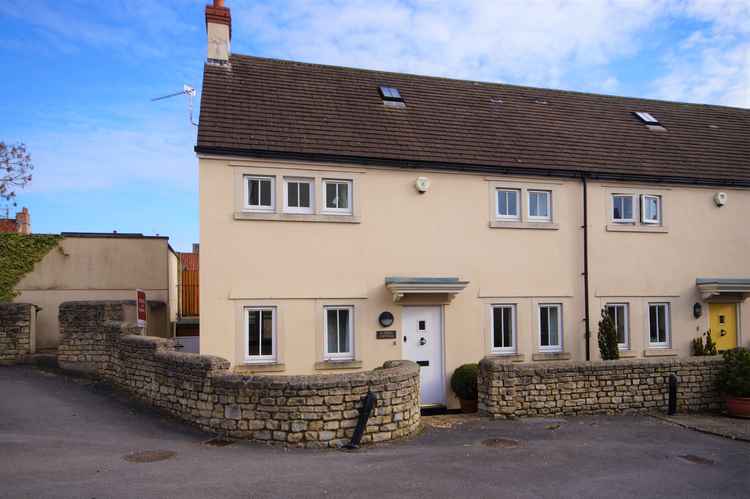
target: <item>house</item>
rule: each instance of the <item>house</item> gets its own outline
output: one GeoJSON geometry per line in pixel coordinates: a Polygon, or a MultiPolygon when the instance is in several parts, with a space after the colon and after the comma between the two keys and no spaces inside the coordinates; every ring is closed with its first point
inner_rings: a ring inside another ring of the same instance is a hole
{"type": "Polygon", "coordinates": [[[145,291],[148,304],[146,334],[163,337],[173,337],[177,313],[178,271],[178,257],[169,244],[168,237],[158,236],[147,236],[137,233],[103,233],[63,232],[57,246],[44,256],[15,286],[16,296],[14,301],[20,303],[31,303],[40,307],[36,319],[36,350],[56,349],[60,339],[58,319],[58,310],[61,303],[71,301],[96,300],[133,300],[133,304],[126,309],[128,320],[135,321],[136,288],[145,291]]]}
{"type": "Polygon", "coordinates": [[[15,218],[0,218],[0,233],[8,233],[31,234],[31,227],[30,216],[28,208],[24,207],[20,212],[17,212],[15,218]]]}
{"type": "Polygon", "coordinates": [[[409,358],[421,364],[422,403],[455,406],[447,381],[455,367],[492,355],[513,362],[582,361],[599,359],[596,333],[601,311],[607,309],[616,322],[622,358],[690,356],[690,341],[710,329],[721,349],[749,344],[750,242],[747,218],[750,208],[750,110],[610,96],[320,65],[231,54],[231,14],[221,1],[206,8],[208,44],[196,151],[200,169],[201,281],[201,352],[228,358],[239,371],[303,374],[377,368],[386,359],[409,358]]]}

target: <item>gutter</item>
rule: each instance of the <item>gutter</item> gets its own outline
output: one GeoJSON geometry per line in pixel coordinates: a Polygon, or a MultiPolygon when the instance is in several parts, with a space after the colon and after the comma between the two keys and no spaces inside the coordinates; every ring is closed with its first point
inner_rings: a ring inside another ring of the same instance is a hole
{"type": "Polygon", "coordinates": [[[585,315],[584,319],[585,327],[585,341],[586,361],[590,361],[591,353],[590,339],[591,335],[590,322],[589,293],[589,277],[588,254],[588,211],[587,188],[587,178],[585,174],[581,174],[581,178],[583,194],[583,248],[583,263],[584,267],[583,271],[584,285],[585,315]]]}

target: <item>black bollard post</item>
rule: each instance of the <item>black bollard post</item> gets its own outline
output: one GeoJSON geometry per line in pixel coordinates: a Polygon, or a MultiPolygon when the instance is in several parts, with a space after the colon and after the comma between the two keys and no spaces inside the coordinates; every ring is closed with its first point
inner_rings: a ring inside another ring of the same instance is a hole
{"type": "Polygon", "coordinates": [[[676,413],[677,405],[677,377],[675,374],[671,374],[669,380],[669,392],[668,411],[668,415],[673,415],[676,413]]]}
{"type": "Polygon", "coordinates": [[[361,408],[357,424],[350,443],[344,445],[344,448],[349,449],[357,449],[365,430],[368,419],[376,403],[377,399],[376,395],[369,391],[364,400],[362,408],[361,408]]]}

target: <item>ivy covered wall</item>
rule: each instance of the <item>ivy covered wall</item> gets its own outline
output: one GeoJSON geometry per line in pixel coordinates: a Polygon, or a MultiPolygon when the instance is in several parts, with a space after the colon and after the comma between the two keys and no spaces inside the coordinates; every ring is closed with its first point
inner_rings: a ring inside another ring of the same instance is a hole
{"type": "Polygon", "coordinates": [[[16,295],[14,288],[23,277],[33,270],[35,264],[39,262],[49,251],[56,247],[62,236],[56,235],[25,235],[14,233],[1,233],[0,238],[0,302],[11,302],[16,295]]]}

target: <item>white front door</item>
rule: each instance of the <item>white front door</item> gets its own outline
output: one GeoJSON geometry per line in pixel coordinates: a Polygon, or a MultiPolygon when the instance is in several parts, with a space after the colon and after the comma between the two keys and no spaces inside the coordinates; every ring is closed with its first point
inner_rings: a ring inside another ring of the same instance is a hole
{"type": "Polygon", "coordinates": [[[403,357],[420,364],[421,405],[446,405],[445,392],[443,357],[443,343],[442,310],[441,306],[404,306],[402,315],[403,351],[403,357]]]}

